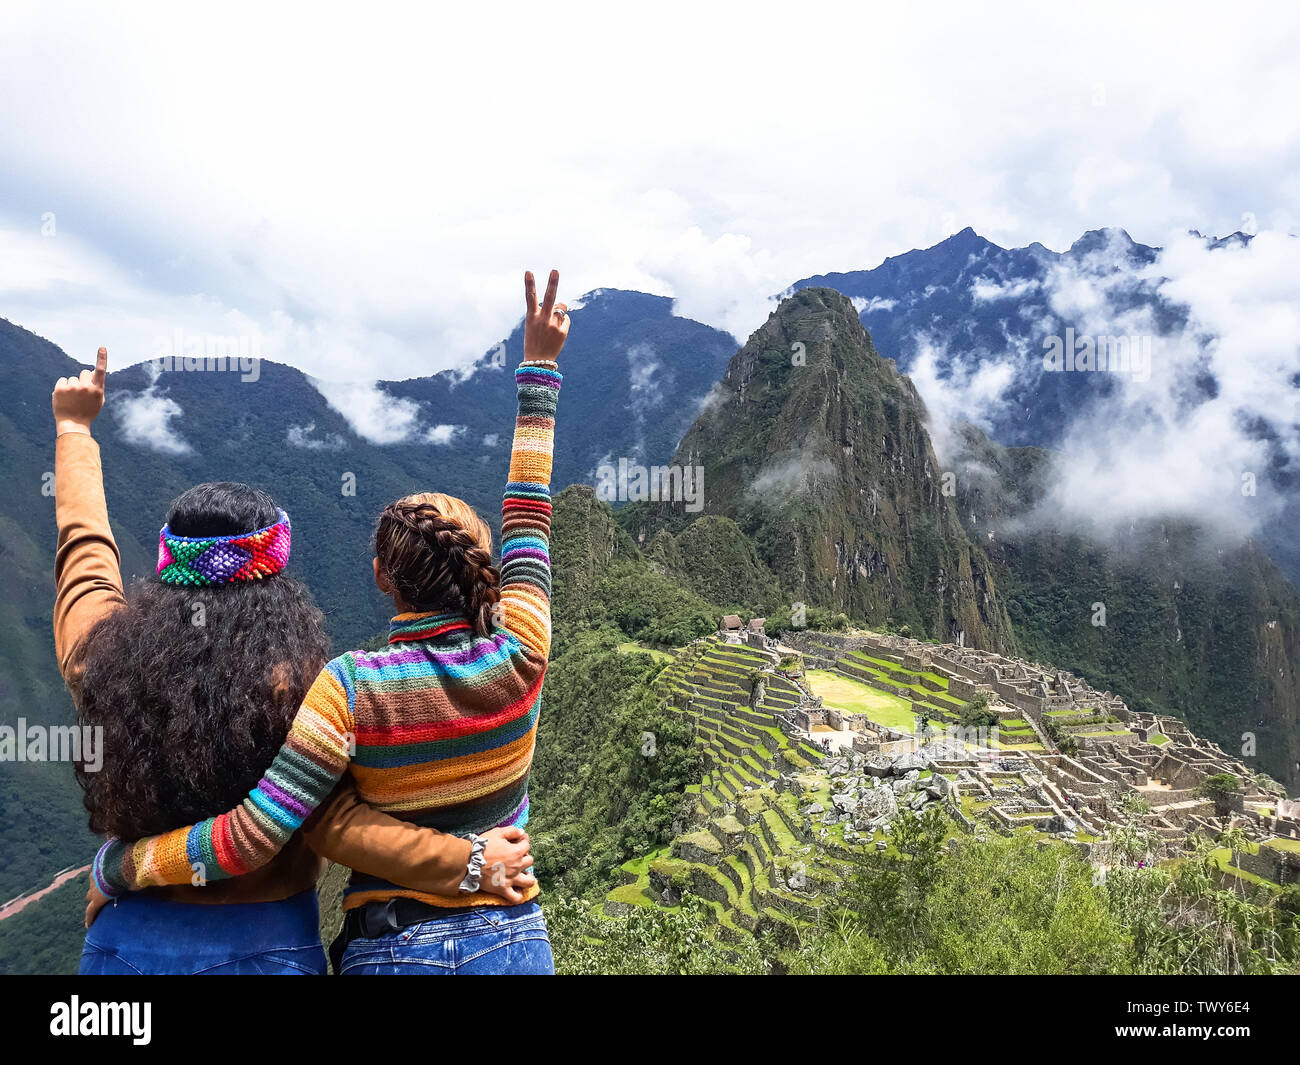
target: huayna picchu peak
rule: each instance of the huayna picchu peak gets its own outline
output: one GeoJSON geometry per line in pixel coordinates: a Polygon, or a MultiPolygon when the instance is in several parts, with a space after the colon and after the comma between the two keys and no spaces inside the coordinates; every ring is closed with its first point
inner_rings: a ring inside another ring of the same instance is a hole
{"type": "MultiPolygon", "coordinates": [[[[950,486],[926,431],[926,409],[912,382],[878,354],[850,299],[830,289],[805,289],[785,299],[737,354],[674,455],[674,465],[702,470],[704,513],[729,519],[751,539],[790,603],[815,604],[876,622],[889,621],[919,635],[998,650],[1012,649],[1015,639],[987,560],[963,530],[950,486]]],[[[665,519],[663,508],[629,505],[622,520],[645,543],[663,520],[680,529],[692,517],[679,506],[665,519]]]]}

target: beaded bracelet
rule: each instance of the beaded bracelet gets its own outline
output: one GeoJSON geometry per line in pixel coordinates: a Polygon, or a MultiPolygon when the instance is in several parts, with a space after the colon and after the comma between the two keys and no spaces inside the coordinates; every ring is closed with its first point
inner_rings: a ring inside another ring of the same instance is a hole
{"type": "Polygon", "coordinates": [[[519,366],[532,367],[540,367],[554,370],[558,370],[558,363],[554,360],[523,360],[519,366]]]}

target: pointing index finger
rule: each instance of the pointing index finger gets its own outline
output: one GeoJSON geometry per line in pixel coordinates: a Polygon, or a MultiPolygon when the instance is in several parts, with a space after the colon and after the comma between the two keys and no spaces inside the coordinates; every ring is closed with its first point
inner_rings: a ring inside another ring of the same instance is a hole
{"type": "Polygon", "coordinates": [[[92,377],[92,381],[93,385],[101,390],[105,387],[107,364],[108,360],[106,347],[99,347],[97,354],[96,363],[92,377]]]}

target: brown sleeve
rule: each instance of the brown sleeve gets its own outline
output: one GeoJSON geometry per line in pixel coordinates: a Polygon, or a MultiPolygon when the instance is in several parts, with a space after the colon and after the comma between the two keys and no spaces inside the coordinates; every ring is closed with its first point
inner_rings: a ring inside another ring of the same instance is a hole
{"type": "Polygon", "coordinates": [[[308,844],[318,855],[366,874],[409,888],[438,895],[455,897],[466,874],[472,847],[468,840],[403,821],[374,809],[360,799],[350,778],[345,777],[330,797],[303,825],[302,832],[308,844]]]}
{"type": "Polygon", "coordinates": [[[89,434],[72,432],[57,436],[55,448],[55,491],[58,534],[55,567],[56,592],[53,619],[56,653],[63,678],[75,695],[79,686],[82,664],[73,658],[79,641],[96,622],[125,603],[120,570],[120,555],[109,526],[98,445],[89,434]]]}

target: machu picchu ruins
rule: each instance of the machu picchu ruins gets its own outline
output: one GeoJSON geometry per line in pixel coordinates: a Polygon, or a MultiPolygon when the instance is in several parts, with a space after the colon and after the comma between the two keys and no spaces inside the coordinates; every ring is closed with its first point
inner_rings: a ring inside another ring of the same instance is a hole
{"type": "Polygon", "coordinates": [[[865,852],[891,853],[890,829],[900,813],[938,806],[959,832],[981,838],[1022,833],[1072,846],[1105,875],[1116,825],[1135,822],[1158,844],[1152,860],[1176,859],[1197,836],[1216,842],[1231,828],[1246,842],[1225,850],[1219,867],[1225,882],[1300,884],[1300,806],[1275,783],[1171,717],[1133,711],[1119,697],[1067,672],[989,651],[871,632],[788,631],[775,638],[766,634],[766,618],[721,617],[716,632],[686,645],[665,665],[654,683],[666,706],[689,720],[706,765],[702,781],[692,789],[695,815],[666,848],[623,865],[623,884],[608,894],[605,911],[616,916],[635,906],[675,906],[685,890],[707,902],[722,940],[813,920],[846,873],[846,863],[865,852]],[[1217,793],[1214,781],[1236,782],[1217,793]]]}

